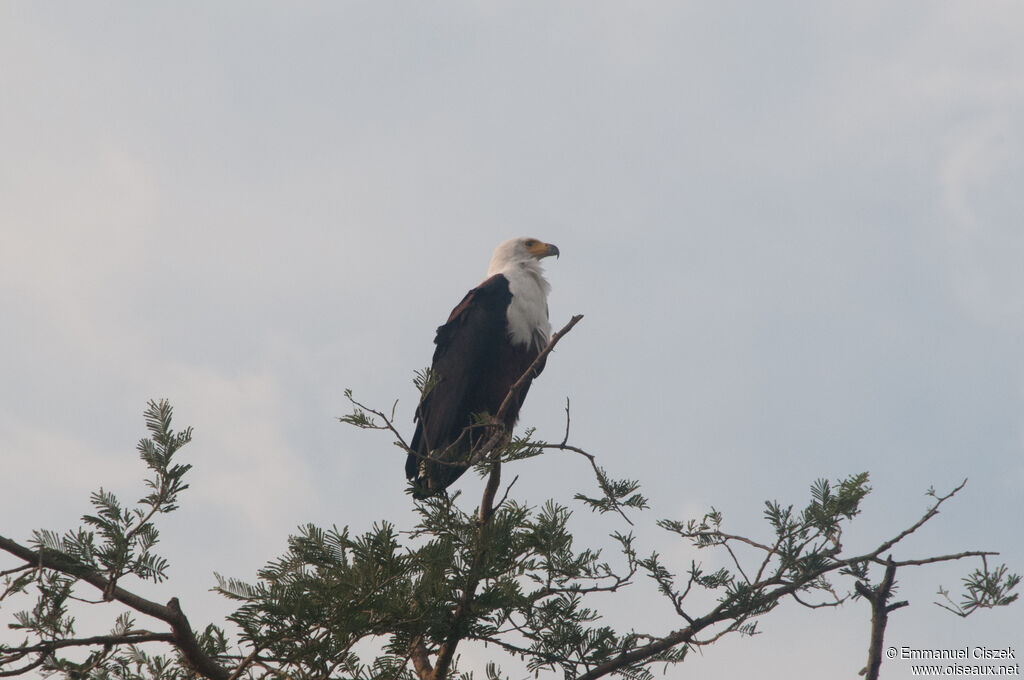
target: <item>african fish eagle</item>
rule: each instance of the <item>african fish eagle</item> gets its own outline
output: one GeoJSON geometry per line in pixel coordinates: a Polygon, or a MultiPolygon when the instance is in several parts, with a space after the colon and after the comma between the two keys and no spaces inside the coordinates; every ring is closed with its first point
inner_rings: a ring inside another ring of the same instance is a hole
{"type": "MultiPolygon", "coordinates": [[[[548,317],[547,298],[550,288],[539,263],[542,258],[559,254],[558,247],[532,238],[514,238],[501,243],[494,252],[485,280],[467,293],[451,313],[446,323],[437,329],[429,386],[417,408],[415,418],[417,424],[406,463],[406,475],[414,484],[413,497],[424,498],[444,490],[468,469],[470,456],[486,439],[484,428],[472,427],[484,414],[495,415],[512,386],[527,370],[548,342],[551,330],[548,317]]],[[[543,368],[543,361],[520,390],[503,422],[506,432],[511,432],[532,380],[543,368]]]]}

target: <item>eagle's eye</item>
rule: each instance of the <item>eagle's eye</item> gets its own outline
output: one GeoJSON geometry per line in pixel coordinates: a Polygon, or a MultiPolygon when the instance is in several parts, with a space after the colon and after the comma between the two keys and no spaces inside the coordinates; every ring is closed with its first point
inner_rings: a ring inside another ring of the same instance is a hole
{"type": "Polygon", "coordinates": [[[525,242],[525,246],[528,248],[532,248],[535,244],[535,240],[530,239],[525,242]]]}

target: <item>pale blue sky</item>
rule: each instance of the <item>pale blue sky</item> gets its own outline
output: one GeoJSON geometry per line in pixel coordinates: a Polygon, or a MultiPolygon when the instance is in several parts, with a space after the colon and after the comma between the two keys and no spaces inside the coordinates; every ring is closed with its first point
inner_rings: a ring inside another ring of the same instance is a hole
{"type": "MultiPolygon", "coordinates": [[[[34,527],[71,528],[100,484],[130,499],[142,494],[134,451],[146,399],[168,396],[197,438],[183,456],[196,467],[180,510],[163,523],[164,550],[174,558],[170,584],[140,588],[157,599],[178,595],[197,626],[230,610],[209,588],[213,570],[244,578],[282,551],[287,533],[307,521],[364,529],[377,519],[411,524],[400,453],[384,439],[339,425],[345,388],[382,407],[398,397],[400,423],[412,433],[413,371],[429,363],[434,329],[484,272],[495,244],[526,234],[558,244],[563,257],[547,265],[553,326],[584,313],[531,391],[521,422],[549,439],[561,438],[564,399],[572,398],[574,439],[614,474],[639,478],[654,506],[637,520],[641,547],[673,558],[676,571],[714,558],[668,540],[653,521],[698,515],[714,503],[737,533],[761,533],[761,504],[766,497],[801,504],[813,479],[870,470],[875,491],[847,545],[854,550],[895,534],[923,514],[929,485],[943,491],[970,477],[962,496],[895,555],[906,558],[973,549],[999,549],[1013,570],[1023,571],[1024,399],[1024,8],[1017,2],[799,3],[256,3],[23,3],[0,6],[0,317],[2,532],[24,540],[34,527]]],[[[861,602],[832,612],[786,607],[763,621],[764,636],[726,641],[685,664],[701,678],[851,676],[864,664],[869,613],[861,602]]],[[[899,594],[913,605],[893,614],[887,637],[894,644],[1024,646],[1022,606],[960,620],[931,605],[938,585],[953,587],[973,564],[907,571],[899,594]]],[[[536,504],[593,487],[583,460],[551,456],[517,465],[519,497],[536,504]]],[[[679,624],[643,581],[630,600],[611,606],[612,622],[664,631],[679,624]]],[[[623,526],[574,506],[579,532],[597,538],[623,526]]],[[[467,476],[462,485],[475,500],[480,482],[467,476]]],[[[887,675],[910,675],[897,661],[887,675]]],[[[467,665],[488,656],[467,651],[467,665]]]]}

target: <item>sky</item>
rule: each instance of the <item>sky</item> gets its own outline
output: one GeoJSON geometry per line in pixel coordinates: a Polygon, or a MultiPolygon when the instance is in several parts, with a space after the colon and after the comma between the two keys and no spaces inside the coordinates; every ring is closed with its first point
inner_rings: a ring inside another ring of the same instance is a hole
{"type": "MultiPolygon", "coordinates": [[[[341,425],[347,387],[364,403],[395,410],[398,423],[411,436],[415,372],[430,362],[434,329],[486,271],[493,247],[510,236],[532,236],[559,245],[562,256],[546,263],[554,328],[583,313],[533,386],[520,420],[544,439],[560,440],[569,398],[572,442],[590,451],[612,475],[639,479],[652,507],[634,518],[640,552],[658,551],[673,571],[724,564],[657,529],[655,520],[697,518],[714,505],[732,533],[765,537],[764,500],[805,505],[812,481],[870,471],[873,491],[845,540],[850,551],[867,550],[914,523],[930,505],[924,492],[968,485],[936,518],[892,551],[896,559],[994,549],[1013,571],[1024,571],[1020,532],[1024,479],[1024,7],[1018,3],[450,2],[3,3],[0,7],[0,377],[0,533],[26,542],[34,528],[70,529],[87,510],[89,493],[102,487],[129,501],[142,496],[144,470],[134,451],[147,399],[170,398],[178,427],[194,426],[194,441],[180,456],[195,467],[178,511],[161,520],[161,547],[172,563],[169,582],[136,588],[159,602],[177,596],[196,627],[221,620],[232,607],[211,589],[215,572],[247,580],[285,549],[287,535],[306,522],[364,531],[382,519],[408,529],[414,520],[403,477],[403,456],[385,437],[341,425]]],[[[725,639],[667,673],[671,677],[853,676],[865,663],[870,615],[863,601],[810,611],[789,602],[761,622],[761,636],[725,639]]],[[[933,605],[940,585],[955,590],[974,562],[901,570],[899,596],[912,604],[892,614],[886,642],[914,647],[1024,647],[1023,605],[961,619],[933,605]]],[[[514,497],[536,506],[553,497],[570,506],[579,540],[610,547],[606,534],[629,529],[619,518],[593,515],[571,497],[595,490],[588,463],[577,456],[553,454],[517,464],[514,497]]],[[[602,602],[613,625],[667,632],[683,624],[642,578],[628,597],[602,602]]],[[[470,508],[483,484],[468,474],[459,485],[470,508]]],[[[488,651],[466,649],[462,668],[482,670],[488,651]]],[[[105,632],[108,618],[83,617],[83,633],[105,632]]],[[[887,677],[909,677],[908,662],[883,665],[887,677]]]]}

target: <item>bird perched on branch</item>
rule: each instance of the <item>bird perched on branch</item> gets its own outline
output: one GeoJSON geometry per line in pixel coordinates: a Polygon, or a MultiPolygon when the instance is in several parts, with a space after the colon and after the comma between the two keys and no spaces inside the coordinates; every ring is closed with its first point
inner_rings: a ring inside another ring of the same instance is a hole
{"type": "MultiPolygon", "coordinates": [[[[415,417],[417,424],[406,463],[406,475],[414,484],[413,497],[423,498],[439,493],[459,478],[469,466],[488,436],[486,421],[497,414],[510,389],[527,370],[548,342],[551,331],[546,300],[551,286],[544,277],[540,259],[560,253],[556,246],[531,238],[514,238],[501,243],[494,252],[485,280],[467,293],[451,313],[446,323],[437,329],[432,363],[415,417]]],[[[532,380],[544,368],[542,361],[511,401],[500,423],[507,434],[511,432],[532,380]]]]}

